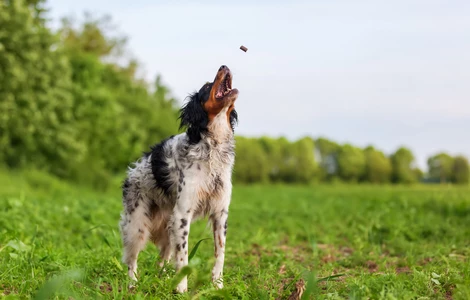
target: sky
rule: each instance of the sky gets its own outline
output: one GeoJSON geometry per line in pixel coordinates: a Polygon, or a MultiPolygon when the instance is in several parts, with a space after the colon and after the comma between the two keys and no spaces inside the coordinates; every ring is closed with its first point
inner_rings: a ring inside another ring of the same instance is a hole
{"type": "Polygon", "coordinates": [[[233,86],[240,92],[236,105],[240,121],[235,133],[247,136],[285,136],[292,140],[305,136],[326,137],[340,143],[350,143],[362,147],[372,145],[388,154],[405,145],[413,151],[421,168],[425,168],[428,157],[441,151],[470,156],[470,1],[434,0],[357,1],[341,0],[319,1],[202,1],[197,4],[193,1],[49,0],[47,4],[54,25],[62,16],[74,16],[80,18],[86,10],[96,15],[110,15],[122,34],[129,38],[128,47],[131,54],[142,63],[145,77],[152,81],[159,73],[174,95],[182,103],[187,95],[197,90],[207,81],[212,81],[220,65],[225,64],[233,71],[233,86]],[[246,53],[238,49],[242,44],[249,49],[246,53]]]}

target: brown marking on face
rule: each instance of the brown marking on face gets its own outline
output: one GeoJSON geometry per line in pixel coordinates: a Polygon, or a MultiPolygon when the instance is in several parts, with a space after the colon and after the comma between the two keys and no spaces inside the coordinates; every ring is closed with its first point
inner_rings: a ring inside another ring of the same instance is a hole
{"type": "Polygon", "coordinates": [[[204,109],[207,113],[210,122],[217,116],[224,107],[231,105],[227,112],[228,120],[230,121],[229,117],[231,112],[233,109],[233,105],[237,97],[238,93],[238,89],[232,89],[232,92],[230,94],[220,98],[216,98],[217,92],[228,76],[229,84],[231,89],[232,77],[231,73],[228,67],[222,66],[218,71],[212,86],[208,100],[204,104],[204,109]]]}
{"type": "Polygon", "coordinates": [[[211,95],[204,105],[205,110],[208,114],[209,122],[212,122],[213,120],[224,107],[224,103],[222,101],[218,101],[212,96],[216,93],[213,91],[217,89],[213,88],[212,87],[211,95]]]}

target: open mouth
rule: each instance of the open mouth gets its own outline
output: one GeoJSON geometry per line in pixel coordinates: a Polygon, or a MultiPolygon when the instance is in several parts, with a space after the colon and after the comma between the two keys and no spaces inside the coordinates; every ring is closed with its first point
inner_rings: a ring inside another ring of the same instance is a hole
{"type": "Polygon", "coordinates": [[[232,85],[232,77],[230,72],[227,72],[218,87],[216,93],[215,97],[218,99],[221,99],[228,95],[232,92],[231,83],[232,85]]]}

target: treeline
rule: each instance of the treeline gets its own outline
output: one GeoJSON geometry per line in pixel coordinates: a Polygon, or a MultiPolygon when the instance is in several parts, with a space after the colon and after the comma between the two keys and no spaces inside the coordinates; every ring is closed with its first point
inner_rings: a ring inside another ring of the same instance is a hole
{"type": "Polygon", "coordinates": [[[393,183],[398,184],[407,184],[419,182],[435,182],[465,184],[469,182],[470,171],[468,159],[463,156],[453,157],[445,153],[439,153],[427,159],[429,172],[426,174],[416,166],[414,155],[410,149],[401,147],[389,156],[371,146],[362,149],[349,144],[342,145],[324,138],[313,139],[308,136],[292,142],[284,138],[271,138],[267,137],[255,138],[237,137],[237,154],[234,179],[239,182],[248,183],[265,182],[275,183],[279,182],[288,183],[332,182],[339,181],[353,183],[365,182],[379,184],[393,183]]]}
{"type": "MultiPolygon", "coordinates": [[[[70,19],[64,19],[58,31],[52,31],[47,25],[45,0],[17,0],[12,1],[0,1],[0,150],[0,165],[10,168],[43,170],[60,177],[105,188],[115,174],[122,174],[128,164],[136,159],[155,142],[178,132],[177,114],[180,104],[170,96],[169,90],[158,77],[150,84],[137,75],[140,68],[138,61],[126,57],[126,38],[115,33],[110,19],[87,17],[79,24],[70,19]]],[[[410,150],[402,147],[389,156],[372,147],[362,149],[349,145],[341,145],[323,138],[317,139],[305,138],[292,142],[284,138],[251,138],[237,137],[237,156],[233,180],[244,183],[265,182],[299,183],[344,181],[349,182],[398,183],[410,183],[422,180],[463,183],[468,182],[469,170],[467,158],[454,157],[441,153],[429,159],[429,177],[414,166],[414,157],[410,150]]]]}
{"type": "Polygon", "coordinates": [[[0,162],[11,168],[35,168],[47,171],[60,177],[104,186],[114,173],[123,171],[131,160],[135,159],[154,142],[174,133],[177,129],[177,102],[169,96],[169,91],[161,82],[159,77],[150,85],[136,75],[139,68],[138,61],[130,59],[124,60],[126,39],[114,33],[109,17],[94,19],[87,15],[85,21],[78,25],[69,19],[64,19],[59,32],[54,32],[46,26],[45,3],[41,0],[16,0],[12,1],[0,1],[0,147],[0,162]]]}

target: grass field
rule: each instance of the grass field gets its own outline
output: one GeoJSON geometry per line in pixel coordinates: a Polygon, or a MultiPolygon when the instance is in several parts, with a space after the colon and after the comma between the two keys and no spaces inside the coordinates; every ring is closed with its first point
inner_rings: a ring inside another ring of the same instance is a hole
{"type": "MultiPolygon", "coordinates": [[[[316,299],[470,299],[470,189],[440,186],[395,187],[363,186],[320,186],[316,187],[272,186],[235,186],[229,220],[225,273],[225,289],[220,292],[214,290],[210,282],[213,248],[212,240],[203,240],[191,262],[192,273],[189,278],[189,294],[176,296],[172,292],[174,273],[172,268],[165,274],[157,267],[158,251],[150,243],[139,257],[139,282],[135,289],[129,291],[126,268],[121,262],[121,244],[118,227],[121,201],[117,182],[115,191],[103,193],[93,192],[84,188],[69,186],[40,173],[10,174],[3,172],[0,177],[0,296],[7,298],[48,298],[54,291],[59,299],[144,299],[215,299],[287,299],[296,289],[296,283],[303,279],[307,286],[304,295],[316,299]]],[[[191,226],[190,250],[199,240],[213,237],[203,220],[191,226]]]]}

